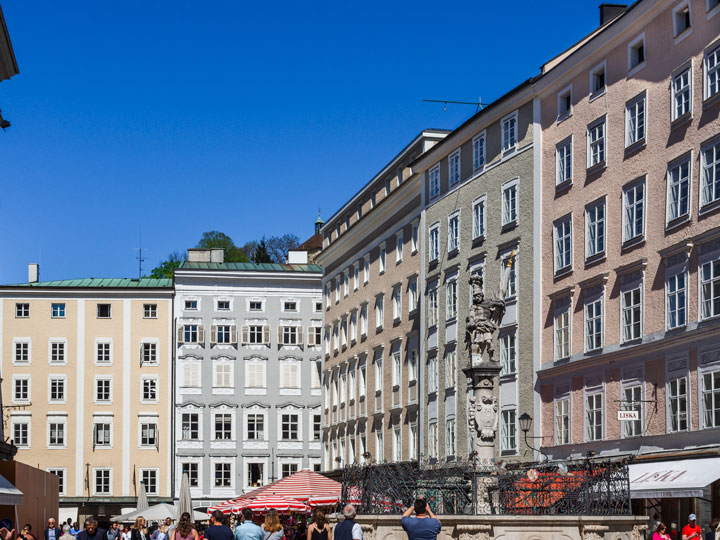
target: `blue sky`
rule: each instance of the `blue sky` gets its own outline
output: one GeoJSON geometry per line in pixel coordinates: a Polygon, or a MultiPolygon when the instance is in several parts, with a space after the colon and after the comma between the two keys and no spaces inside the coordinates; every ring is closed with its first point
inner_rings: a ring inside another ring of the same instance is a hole
{"type": "Polygon", "coordinates": [[[0,283],[25,282],[27,262],[41,263],[41,279],[137,276],[136,250],[141,233],[148,271],[172,251],[192,247],[204,231],[219,229],[237,242],[291,232],[305,240],[319,211],[327,218],[425,127],[454,128],[474,113],[474,107],[423,103],[422,98],[491,101],[538,71],[539,65],[597,27],[599,1],[439,2],[334,2],[146,1],[106,2],[1,0],[21,74],[0,84],[0,109],[13,126],[0,134],[0,283]]]}

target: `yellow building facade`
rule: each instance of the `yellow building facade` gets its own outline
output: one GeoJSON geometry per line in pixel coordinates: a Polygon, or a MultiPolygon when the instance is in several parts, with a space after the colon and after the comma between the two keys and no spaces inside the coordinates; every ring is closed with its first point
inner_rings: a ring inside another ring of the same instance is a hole
{"type": "Polygon", "coordinates": [[[5,434],[18,447],[17,460],[52,472],[60,476],[60,520],[95,515],[101,522],[134,506],[142,481],[151,502],[171,501],[171,485],[172,323],[172,282],[168,279],[83,279],[32,283],[0,287],[0,355],[5,434]]]}

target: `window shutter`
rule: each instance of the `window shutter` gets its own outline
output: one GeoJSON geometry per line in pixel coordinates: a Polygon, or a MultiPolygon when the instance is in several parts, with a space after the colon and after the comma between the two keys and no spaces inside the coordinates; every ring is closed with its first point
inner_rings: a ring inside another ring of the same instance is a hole
{"type": "Polygon", "coordinates": [[[200,345],[204,345],[205,341],[205,332],[204,325],[198,325],[198,342],[200,345]]]}
{"type": "MultiPolygon", "coordinates": [[[[177,343],[180,344],[184,343],[184,326],[180,324],[177,328],[177,343]]],[[[97,345],[96,348],[97,350],[97,345]]]]}
{"type": "Polygon", "coordinates": [[[242,337],[242,344],[248,344],[249,342],[249,326],[245,325],[243,325],[241,329],[242,337]]]}
{"type": "Polygon", "coordinates": [[[302,326],[298,326],[296,334],[297,338],[297,344],[299,345],[303,345],[303,334],[304,330],[302,326]]]}
{"type": "Polygon", "coordinates": [[[237,343],[237,327],[234,325],[232,325],[231,328],[231,335],[230,339],[231,343],[236,345],[237,343]]]}
{"type": "Polygon", "coordinates": [[[293,388],[297,388],[301,385],[298,384],[298,369],[299,365],[293,364],[292,364],[288,366],[290,371],[290,382],[289,386],[293,388]]]}
{"type": "Polygon", "coordinates": [[[283,344],[283,328],[282,326],[278,326],[277,331],[278,329],[278,344],[283,344]]]}
{"type": "Polygon", "coordinates": [[[217,343],[217,325],[211,325],[211,336],[210,340],[212,346],[213,345],[217,343]]]}
{"type": "Polygon", "coordinates": [[[268,325],[264,325],[266,326],[263,326],[263,343],[269,345],[270,343],[270,328],[268,325]]]}

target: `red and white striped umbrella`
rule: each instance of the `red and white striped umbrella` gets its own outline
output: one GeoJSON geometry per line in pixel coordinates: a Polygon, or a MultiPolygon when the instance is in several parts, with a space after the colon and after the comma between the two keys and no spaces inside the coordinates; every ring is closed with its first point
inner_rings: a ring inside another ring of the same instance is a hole
{"type": "Polygon", "coordinates": [[[230,514],[234,505],[243,499],[238,498],[234,498],[214,506],[210,506],[207,510],[208,514],[210,514],[216,510],[220,510],[224,514],[230,514]]]}
{"type": "Polygon", "coordinates": [[[304,469],[270,484],[256,489],[240,497],[241,499],[257,497],[261,495],[275,495],[292,498],[301,501],[307,501],[312,498],[319,497],[331,497],[340,498],[342,488],[341,484],[309,469],[304,469]]]}
{"type": "Polygon", "coordinates": [[[312,497],[308,499],[307,504],[312,507],[333,506],[340,502],[340,496],[329,495],[327,496],[320,496],[312,497]]]}
{"type": "Polygon", "coordinates": [[[254,513],[266,512],[271,509],[275,509],[279,512],[306,512],[310,511],[310,507],[298,500],[287,497],[273,495],[263,496],[262,495],[251,499],[247,498],[238,500],[232,507],[232,513],[238,513],[247,508],[251,509],[254,513]]]}

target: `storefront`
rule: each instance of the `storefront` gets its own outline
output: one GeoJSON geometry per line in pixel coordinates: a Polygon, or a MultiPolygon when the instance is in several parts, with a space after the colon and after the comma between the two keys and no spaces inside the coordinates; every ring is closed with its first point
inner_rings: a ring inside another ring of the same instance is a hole
{"type": "Polygon", "coordinates": [[[634,462],[630,463],[630,485],[633,513],[649,516],[650,534],[654,529],[657,521],[662,521],[669,527],[672,522],[676,523],[679,530],[686,524],[689,513],[697,514],[697,523],[705,533],[712,518],[720,516],[720,457],[706,457],[704,458],[634,462]]]}

